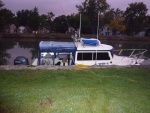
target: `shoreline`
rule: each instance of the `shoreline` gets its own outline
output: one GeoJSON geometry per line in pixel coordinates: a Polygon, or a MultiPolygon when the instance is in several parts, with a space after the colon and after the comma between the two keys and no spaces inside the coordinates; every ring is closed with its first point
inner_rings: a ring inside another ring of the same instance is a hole
{"type": "MultiPolygon", "coordinates": [[[[66,39],[71,39],[71,36],[74,34],[66,34],[56,33],[58,34],[54,33],[50,33],[52,34],[0,34],[0,39],[29,39],[36,40],[53,39],[57,40],[66,39]]],[[[112,40],[123,41],[142,41],[144,42],[147,41],[145,42],[149,41],[150,43],[150,37],[142,37],[126,36],[99,36],[99,39],[102,40],[110,40],[114,41],[112,40]]],[[[84,35],[83,33],[82,37],[91,38],[97,38],[97,36],[95,35],[84,35]]]]}
{"type": "Polygon", "coordinates": [[[63,69],[72,70],[92,69],[104,69],[108,68],[107,69],[111,68],[116,69],[120,68],[124,68],[128,69],[128,68],[132,69],[132,68],[136,69],[134,68],[139,69],[150,69],[150,65],[137,65],[121,66],[114,65],[110,66],[85,66],[81,67],[83,66],[80,67],[75,65],[69,66],[52,66],[44,65],[40,66],[42,65],[37,66],[33,66],[29,65],[30,66],[18,65],[1,65],[0,68],[0,70],[59,70],[63,69]]]}

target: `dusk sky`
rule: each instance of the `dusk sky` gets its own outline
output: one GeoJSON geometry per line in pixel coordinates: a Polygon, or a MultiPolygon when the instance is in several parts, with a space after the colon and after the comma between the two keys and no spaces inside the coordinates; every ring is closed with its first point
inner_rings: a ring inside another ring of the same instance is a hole
{"type": "MultiPolygon", "coordinates": [[[[35,6],[38,7],[39,13],[42,14],[47,14],[47,12],[53,12],[55,15],[56,16],[65,14],[66,15],[70,14],[75,13],[77,12],[77,8],[74,6],[79,5],[81,5],[82,2],[86,0],[2,0],[2,1],[5,5],[4,7],[11,10],[14,14],[15,13],[20,10],[24,9],[28,9],[30,10],[34,8],[35,6]]],[[[148,10],[148,14],[150,14],[150,0],[107,0],[107,2],[111,7],[112,8],[118,8],[122,10],[124,10],[129,6],[128,4],[136,2],[142,2],[147,5],[148,10]]]]}

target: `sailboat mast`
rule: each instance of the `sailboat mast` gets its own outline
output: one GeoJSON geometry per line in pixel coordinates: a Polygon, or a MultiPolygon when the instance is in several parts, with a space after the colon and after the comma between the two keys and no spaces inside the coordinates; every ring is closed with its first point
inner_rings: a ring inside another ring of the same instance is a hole
{"type": "Polygon", "coordinates": [[[81,36],[81,12],[80,14],[80,20],[79,31],[79,39],[81,36]]]}
{"type": "Polygon", "coordinates": [[[97,31],[97,38],[98,40],[99,32],[99,11],[98,14],[98,20],[97,31]]]}
{"type": "MultiPolygon", "coordinates": [[[[99,11],[98,14],[98,18],[97,31],[97,39],[98,41],[99,29],[99,11]]],[[[95,65],[97,65],[97,48],[96,50],[96,56],[95,61],[95,65]]]]}

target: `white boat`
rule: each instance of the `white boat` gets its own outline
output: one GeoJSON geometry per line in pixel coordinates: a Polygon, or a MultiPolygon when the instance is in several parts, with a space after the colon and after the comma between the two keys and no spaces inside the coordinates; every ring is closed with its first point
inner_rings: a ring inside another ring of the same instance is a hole
{"type": "MultiPolygon", "coordinates": [[[[98,40],[99,22],[99,21],[98,22],[97,33],[97,39],[93,38],[89,39],[84,38],[80,38],[80,30],[79,31],[79,37],[73,36],[72,35],[73,42],[63,42],[45,41],[41,41],[39,45],[39,55],[38,59],[35,60],[32,65],[58,65],[62,66],[75,65],[86,65],[90,66],[97,65],[118,65],[122,66],[131,65],[140,65],[144,60],[142,57],[147,50],[145,49],[129,49],[121,50],[118,55],[113,54],[114,50],[114,48],[110,45],[103,44],[98,40]],[[123,53],[123,51],[130,51],[131,53],[130,55],[126,56],[121,56],[121,53],[123,53]],[[138,54],[137,52],[138,50],[138,54]]],[[[81,14],[80,16],[80,24],[79,29],[82,29],[81,28],[81,14]]],[[[98,19],[99,20],[99,14],[98,15],[98,19]]]]}
{"type": "Polygon", "coordinates": [[[36,58],[32,65],[58,65],[62,66],[77,65],[85,65],[89,66],[98,65],[98,66],[105,65],[117,65],[121,66],[134,65],[140,65],[144,60],[144,58],[142,58],[144,54],[147,50],[145,49],[125,49],[120,51],[118,55],[114,54],[114,48],[110,45],[102,44],[99,40],[92,38],[91,39],[81,38],[72,37],[74,41],[72,42],[65,42],[45,41],[41,41],[39,44],[39,56],[37,60],[36,58]],[[125,51],[129,51],[132,53],[131,54],[127,56],[122,56],[121,54],[125,51]],[[138,54],[137,52],[138,50],[138,54]]]}

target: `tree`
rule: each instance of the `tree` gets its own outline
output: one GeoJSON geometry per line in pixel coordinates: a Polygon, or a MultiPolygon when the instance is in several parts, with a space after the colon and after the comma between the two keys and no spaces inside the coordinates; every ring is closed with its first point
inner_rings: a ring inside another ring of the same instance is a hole
{"type": "Polygon", "coordinates": [[[126,29],[126,26],[123,24],[124,18],[121,17],[121,16],[117,16],[110,22],[109,26],[113,31],[113,32],[115,35],[117,31],[123,31],[123,33],[126,29]]]}
{"type": "Polygon", "coordinates": [[[126,32],[127,32],[128,35],[133,35],[135,33],[139,32],[144,29],[144,28],[146,24],[146,20],[145,22],[146,18],[146,14],[148,10],[146,6],[143,2],[138,2],[140,3],[134,2],[136,3],[132,3],[128,5],[130,6],[126,8],[125,15],[125,21],[127,28],[126,32]]]}
{"type": "Polygon", "coordinates": [[[114,34],[118,33],[117,32],[117,31],[121,31],[119,32],[123,31],[123,33],[126,28],[126,26],[124,24],[124,12],[117,8],[118,9],[111,9],[105,13],[103,20],[103,24],[104,22],[106,24],[110,26],[108,27],[112,29],[114,34]]]}
{"type": "Polygon", "coordinates": [[[51,30],[51,28],[53,24],[53,20],[55,15],[54,16],[53,12],[48,12],[46,16],[46,14],[42,14],[39,18],[39,25],[40,23],[39,27],[42,28],[44,27],[45,28],[49,30],[50,32],[51,30]]]}
{"type": "Polygon", "coordinates": [[[147,27],[150,28],[150,15],[147,15],[147,21],[146,19],[147,27]]]}
{"type": "Polygon", "coordinates": [[[34,9],[30,10],[22,10],[17,12],[17,19],[20,27],[21,26],[28,26],[32,29],[30,30],[38,30],[38,27],[40,23],[39,20],[40,22],[40,17],[38,12],[38,8],[36,6],[34,9]]]}
{"type": "Polygon", "coordinates": [[[150,15],[147,15],[146,24],[147,22],[145,30],[146,31],[145,34],[146,37],[150,37],[150,15]]]}
{"type": "Polygon", "coordinates": [[[47,15],[48,20],[51,21],[54,19],[55,14],[52,12],[48,12],[47,15]]]}
{"type": "Polygon", "coordinates": [[[4,6],[4,3],[0,0],[0,8],[4,6]]]}
{"type": "Polygon", "coordinates": [[[76,18],[77,14],[75,15],[76,14],[72,14],[67,16],[68,25],[74,27],[72,28],[78,29],[79,27],[79,25],[77,25],[77,21],[79,24],[79,21],[75,19],[78,19],[76,18]]]}
{"type": "Polygon", "coordinates": [[[75,6],[78,8],[79,13],[82,13],[82,17],[85,16],[89,19],[89,24],[87,25],[90,25],[91,31],[93,33],[95,33],[97,28],[97,20],[98,22],[97,17],[98,13],[105,12],[108,8],[109,10],[109,4],[105,1],[107,0],[86,0],[81,4],[83,5],[79,5],[75,6]]]}
{"type": "Polygon", "coordinates": [[[47,16],[48,15],[42,14],[39,18],[40,27],[44,27],[48,25],[48,21],[47,16]]]}
{"type": "Polygon", "coordinates": [[[15,19],[14,17],[15,17],[13,13],[9,10],[5,8],[3,8],[4,4],[1,0],[0,1],[0,32],[5,32],[5,27],[10,25],[10,24],[14,23],[15,19]]]}
{"type": "MultiPolygon", "coordinates": [[[[73,26],[71,27],[75,28],[76,32],[79,28],[80,22],[80,14],[78,13],[76,14],[72,14],[67,16],[67,21],[69,26],[73,26]]],[[[88,16],[82,16],[82,18],[81,23],[82,21],[81,33],[86,34],[92,33],[89,23],[90,23],[88,18],[86,17],[88,16]]]]}
{"type": "Polygon", "coordinates": [[[8,61],[8,59],[12,58],[11,57],[11,56],[8,52],[7,53],[8,49],[12,49],[16,44],[15,42],[11,40],[6,40],[8,41],[0,41],[0,65],[7,65],[8,61]]]}
{"type": "Polygon", "coordinates": [[[55,16],[53,12],[48,12],[47,15],[47,27],[50,28],[52,27],[52,23],[55,16]]]}
{"type": "Polygon", "coordinates": [[[23,10],[19,11],[15,14],[17,14],[17,19],[19,26],[28,26],[29,24],[30,17],[31,15],[31,11],[27,10],[23,10]]]}
{"type": "Polygon", "coordinates": [[[68,28],[68,24],[67,17],[65,15],[61,15],[61,16],[56,17],[53,22],[53,29],[52,27],[53,31],[61,33],[65,33],[66,32],[68,28]]]}
{"type": "Polygon", "coordinates": [[[5,32],[5,26],[9,26],[10,24],[14,23],[14,14],[9,10],[5,8],[0,10],[0,16],[1,14],[0,19],[0,31],[5,32]]]}
{"type": "Polygon", "coordinates": [[[32,30],[37,31],[40,24],[39,21],[39,15],[38,8],[36,6],[35,8],[31,10],[30,18],[29,22],[29,26],[32,30]]]}

